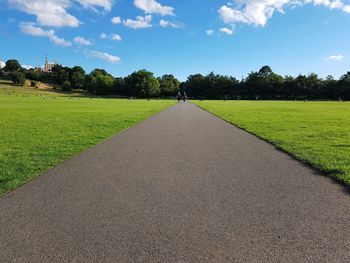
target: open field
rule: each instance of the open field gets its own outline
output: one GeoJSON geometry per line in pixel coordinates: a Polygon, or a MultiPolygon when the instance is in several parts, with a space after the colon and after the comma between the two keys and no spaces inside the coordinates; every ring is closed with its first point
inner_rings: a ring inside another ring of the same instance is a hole
{"type": "Polygon", "coordinates": [[[21,185],[25,182],[78,153],[128,127],[175,103],[169,100],[134,100],[62,97],[62,94],[50,93],[50,97],[44,92],[21,88],[10,88],[3,84],[0,89],[0,195],[21,185]]]}
{"type": "Polygon", "coordinates": [[[350,186],[350,103],[334,102],[288,102],[266,101],[194,101],[197,105],[250,132],[268,141],[290,153],[298,159],[306,162],[345,183],[350,186]]]}

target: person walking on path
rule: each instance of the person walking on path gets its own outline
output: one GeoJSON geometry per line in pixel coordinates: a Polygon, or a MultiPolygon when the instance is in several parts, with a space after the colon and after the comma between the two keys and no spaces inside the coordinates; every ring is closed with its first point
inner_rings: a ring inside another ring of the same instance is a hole
{"type": "Polygon", "coordinates": [[[186,92],[184,92],[183,95],[183,100],[184,102],[188,99],[187,96],[186,92]]]}
{"type": "Polygon", "coordinates": [[[181,93],[179,92],[181,91],[179,91],[176,97],[176,98],[178,101],[179,103],[182,97],[181,93]]]}

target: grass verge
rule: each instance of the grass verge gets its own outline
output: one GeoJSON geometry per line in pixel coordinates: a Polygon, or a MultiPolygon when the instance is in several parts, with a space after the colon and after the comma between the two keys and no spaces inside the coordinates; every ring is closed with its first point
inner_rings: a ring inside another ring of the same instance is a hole
{"type": "Polygon", "coordinates": [[[5,87],[0,85],[0,196],[12,189],[16,188],[54,166],[82,151],[158,112],[175,103],[170,100],[138,100],[116,99],[81,98],[68,97],[52,92],[49,96],[45,93],[31,89],[5,87]]]}
{"type": "Polygon", "coordinates": [[[291,154],[298,159],[303,161],[344,183],[350,186],[350,103],[338,102],[302,102],[260,101],[194,101],[195,104],[247,131],[269,142],[291,154]]]}

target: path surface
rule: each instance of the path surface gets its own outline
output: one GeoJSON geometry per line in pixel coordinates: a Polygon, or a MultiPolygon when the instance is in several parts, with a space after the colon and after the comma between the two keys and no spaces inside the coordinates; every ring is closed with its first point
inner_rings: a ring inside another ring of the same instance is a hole
{"type": "Polygon", "coordinates": [[[40,177],[0,199],[0,262],[229,262],[350,262],[350,196],[343,187],[309,169],[272,146],[208,113],[191,104],[181,103],[164,111],[53,169],[40,177]]]}

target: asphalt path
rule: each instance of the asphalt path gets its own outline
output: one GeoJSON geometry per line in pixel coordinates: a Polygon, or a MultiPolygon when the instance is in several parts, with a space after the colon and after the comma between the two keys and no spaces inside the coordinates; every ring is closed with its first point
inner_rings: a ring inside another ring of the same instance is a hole
{"type": "Polygon", "coordinates": [[[271,145],[207,112],[192,104],[180,103],[167,109],[52,169],[36,179],[0,198],[0,262],[225,262],[350,262],[350,195],[346,188],[300,163],[271,145]]]}

